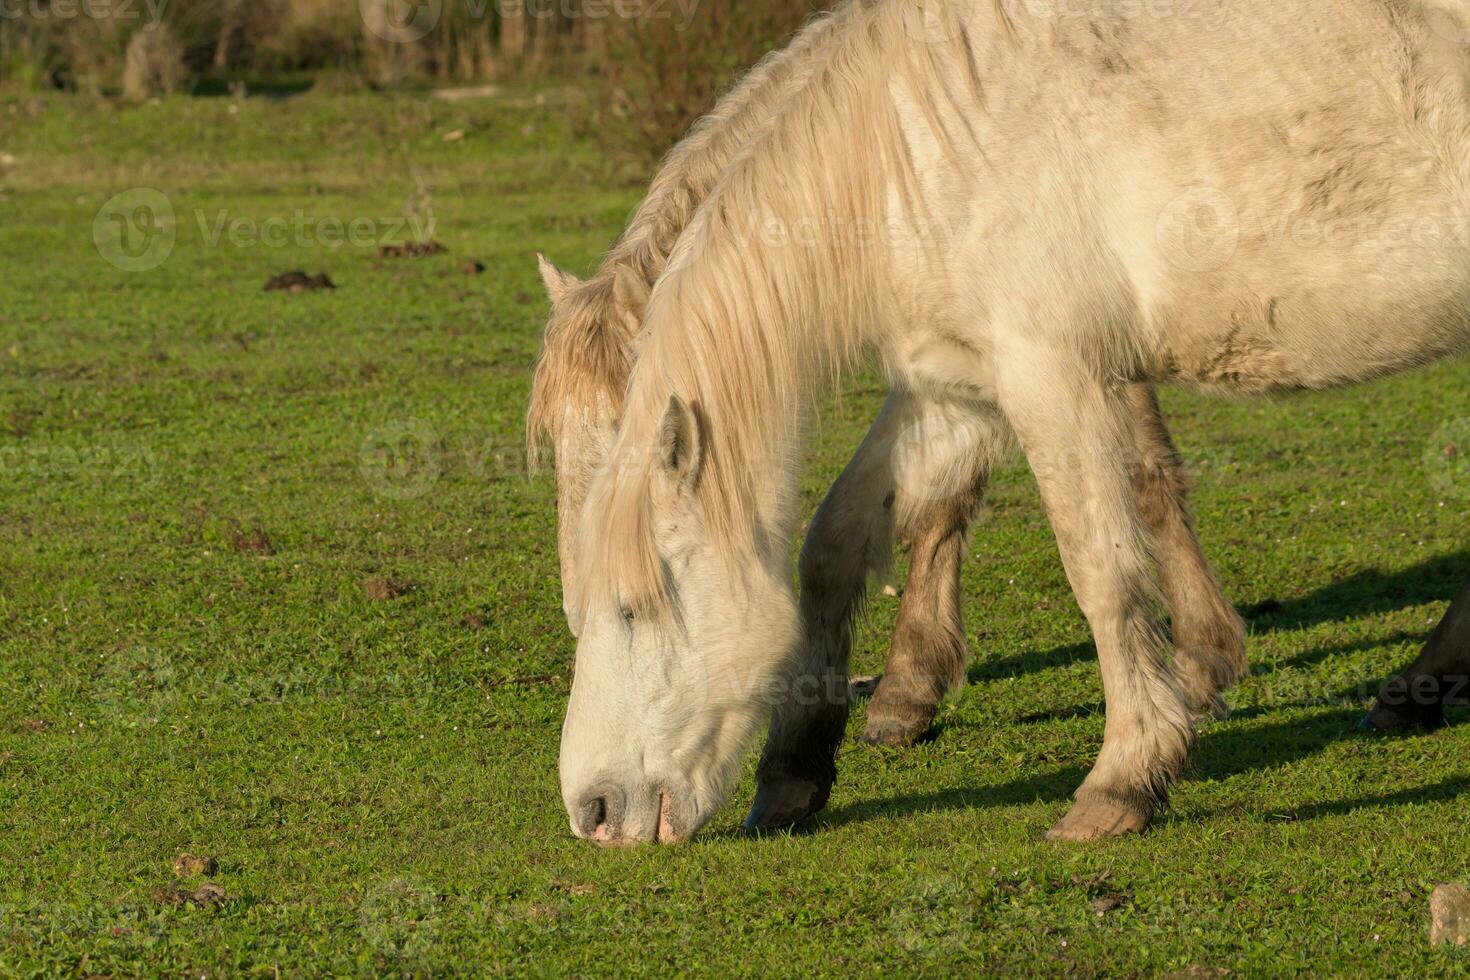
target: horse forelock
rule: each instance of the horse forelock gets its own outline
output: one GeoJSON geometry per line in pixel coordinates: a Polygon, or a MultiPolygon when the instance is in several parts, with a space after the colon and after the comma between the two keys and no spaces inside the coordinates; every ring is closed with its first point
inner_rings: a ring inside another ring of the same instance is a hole
{"type": "Polygon", "coordinates": [[[607,411],[612,418],[621,413],[632,362],[633,339],[624,326],[616,306],[611,282],[602,276],[577,285],[556,307],[548,321],[542,351],[535,368],[527,418],[527,445],[533,464],[548,445],[560,443],[568,417],[585,418],[590,412],[607,411]]]}

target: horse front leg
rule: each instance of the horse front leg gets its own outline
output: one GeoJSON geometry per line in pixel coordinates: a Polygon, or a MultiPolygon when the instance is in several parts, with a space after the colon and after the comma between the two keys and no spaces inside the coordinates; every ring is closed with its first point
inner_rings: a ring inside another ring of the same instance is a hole
{"type": "Polygon", "coordinates": [[[845,733],[850,704],[847,682],[853,621],[864,603],[869,576],[887,568],[892,556],[893,508],[897,493],[890,457],[909,411],[910,397],[897,391],[890,396],[860,448],[823,501],[806,534],[800,562],[800,609],[805,631],[804,644],[788,686],[774,708],[770,729],[757,772],[757,794],[745,822],[746,829],[771,829],[789,826],[825,807],[836,778],[835,755],[845,733]]]}
{"type": "Polygon", "coordinates": [[[1470,583],[1467,583],[1434,633],[1418,659],[1402,673],[1385,684],[1376,707],[1365,721],[1363,727],[1384,731],[1417,727],[1433,730],[1444,726],[1446,705],[1470,702],[1470,583]]]}
{"type": "Polygon", "coordinates": [[[1135,447],[1130,405],[1123,390],[1096,376],[1077,356],[1060,350],[1029,348],[1007,359],[1001,401],[1036,475],[1073,590],[1092,629],[1097,647],[1107,708],[1104,741],[1095,766],[1075,795],[1074,808],[1049,832],[1049,839],[1083,841],[1145,830],[1187,757],[1193,738],[1192,713],[1167,663],[1168,641],[1153,607],[1157,589],[1151,558],[1151,533],[1142,517],[1131,475],[1135,447]]]}
{"type": "Polygon", "coordinates": [[[1174,673],[1195,717],[1224,717],[1228,712],[1221,695],[1243,676],[1247,669],[1245,623],[1224,593],[1202,549],[1188,505],[1188,483],[1182,459],[1168,431],[1152,385],[1131,385],[1127,393],[1133,419],[1135,446],[1139,459],[1135,482],[1141,513],[1157,542],[1163,592],[1170,611],[1175,656],[1174,673]]]}

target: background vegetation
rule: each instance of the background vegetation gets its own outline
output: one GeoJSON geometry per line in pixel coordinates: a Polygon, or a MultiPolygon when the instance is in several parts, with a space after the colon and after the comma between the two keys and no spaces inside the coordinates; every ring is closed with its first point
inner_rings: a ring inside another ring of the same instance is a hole
{"type": "MultiPolygon", "coordinates": [[[[755,841],[737,831],[752,775],[701,839],[686,847],[603,853],[569,836],[555,765],[574,648],[560,610],[551,480],[521,467],[524,402],[546,312],[532,249],[588,272],[647,185],[569,124],[571,92],[510,85],[458,102],[411,92],[163,99],[132,105],[87,96],[0,95],[0,725],[0,976],[581,974],[1225,976],[1452,976],[1470,972],[1470,951],[1429,948],[1428,894],[1436,881],[1470,882],[1470,724],[1429,736],[1369,737],[1354,730],[1382,679],[1411,659],[1470,571],[1465,533],[1470,427],[1470,364],[1462,359],[1351,392],[1233,403],[1168,392],[1165,407],[1198,481],[1197,507],[1205,546],[1251,626],[1252,674],[1231,697],[1235,716],[1206,730],[1171,810],[1149,836],[1078,848],[1044,843],[1102,741],[1102,694],[1091,644],[1025,466],[1002,470],[963,569],[972,668],[930,743],[902,753],[846,745],[832,807],[802,832],[755,841]],[[380,259],[376,248],[418,228],[450,249],[421,261],[380,259]],[[338,289],[298,295],[261,290],[268,277],[296,268],[330,274],[338,289]],[[331,229],[360,224],[367,235],[343,245],[331,229]]],[[[809,513],[857,444],[884,395],[879,380],[859,377],[820,415],[801,489],[809,513]]],[[[879,597],[857,638],[857,670],[880,670],[897,602],[879,597]]]]}
{"type": "Polygon", "coordinates": [[[93,94],[117,94],[133,102],[178,90],[289,86],[342,90],[495,81],[569,87],[589,97],[578,116],[584,129],[647,164],[678,139],[737,74],[783,40],[824,3],[813,0],[7,0],[0,21],[0,84],[25,91],[60,89],[93,94]]]}

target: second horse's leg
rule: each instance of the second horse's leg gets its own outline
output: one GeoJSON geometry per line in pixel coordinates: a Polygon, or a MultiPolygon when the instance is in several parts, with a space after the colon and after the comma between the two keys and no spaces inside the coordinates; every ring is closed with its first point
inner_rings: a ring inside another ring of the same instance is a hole
{"type": "Polygon", "coordinates": [[[947,408],[932,404],[916,414],[893,448],[892,464],[898,489],[895,505],[898,535],[910,542],[910,563],[884,676],[868,708],[863,742],[898,747],[912,745],[928,732],[945,695],[963,684],[968,651],[963,623],[960,574],[972,524],[984,494],[993,464],[1010,449],[1010,428],[994,408],[947,408]]]}
{"type": "Polygon", "coordinates": [[[1431,730],[1444,726],[1445,707],[1450,704],[1463,704],[1470,700],[1470,584],[1467,584],[1451,606],[1445,618],[1433,634],[1421,656],[1405,671],[1385,684],[1376,707],[1363,727],[1385,730],[1419,727],[1431,730]]]}
{"type": "Polygon", "coordinates": [[[1127,394],[1133,419],[1135,445],[1139,458],[1134,478],[1141,513],[1157,541],[1163,592],[1171,613],[1173,641],[1175,650],[1174,673],[1196,717],[1226,714],[1221,693],[1236,683],[1246,672],[1245,624],[1223,592],[1201,548],[1187,503],[1187,481],[1182,461],[1163,420],[1153,387],[1133,384],[1127,394]]]}

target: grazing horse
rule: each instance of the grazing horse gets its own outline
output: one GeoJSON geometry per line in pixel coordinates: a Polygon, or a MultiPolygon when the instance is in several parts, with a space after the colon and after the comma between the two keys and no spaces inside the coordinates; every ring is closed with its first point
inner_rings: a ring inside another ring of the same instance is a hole
{"type": "MultiPolygon", "coordinates": [[[[813,519],[801,560],[801,612],[806,640],[790,692],[777,703],[748,826],[763,828],[789,825],[822,808],[836,779],[835,754],[845,730],[849,706],[847,676],[853,621],[863,607],[869,580],[887,571],[895,536],[912,542],[910,567],[886,673],[869,707],[863,741],[898,746],[913,744],[927,731],[945,694],[962,683],[967,655],[958,581],[968,534],[987,485],[990,467],[1011,435],[996,424],[975,426],[940,403],[900,389],[890,396],[879,419],[813,519]]],[[[727,166],[789,96],[800,90],[842,20],[822,17],[751,72],[669,156],[629,227],[593,278],[584,282],[540,260],[553,311],[535,376],[527,427],[532,445],[550,444],[556,465],[563,596],[570,624],[578,586],[572,538],[588,485],[616,428],[648,298],[675,242],[727,166]]],[[[1129,388],[1140,464],[1134,472],[1140,508],[1156,537],[1176,649],[1176,672],[1196,714],[1221,714],[1220,695],[1245,669],[1244,627],[1204,558],[1188,511],[1183,467],[1148,385],[1129,388]]]]}
{"type": "Polygon", "coordinates": [[[1193,711],[1172,667],[1157,603],[1156,539],[1134,492],[1135,429],[1128,386],[1167,382],[1233,395],[1338,387],[1404,370],[1470,347],[1470,258],[1455,238],[1470,201],[1470,8],[1447,0],[1238,1],[1219,22],[1187,16],[1104,17],[1015,0],[862,0],[834,13],[833,36],[799,86],[728,165],[681,235],[649,300],[617,430],[589,487],[575,534],[577,663],[559,760],[564,800],[575,833],[606,844],[687,840],[726,800],[743,746],[780,698],[801,651],[802,623],[787,571],[803,425],[823,383],[873,356],[896,383],[981,431],[1013,431],[1037,478],[1073,589],[1094,633],[1108,708],[1103,748],[1053,838],[1084,841],[1146,828],[1191,749],[1193,711]]]}

